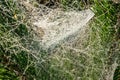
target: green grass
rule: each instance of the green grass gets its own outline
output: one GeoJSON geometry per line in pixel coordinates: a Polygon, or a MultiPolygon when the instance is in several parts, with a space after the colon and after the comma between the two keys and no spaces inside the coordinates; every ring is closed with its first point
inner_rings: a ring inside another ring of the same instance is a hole
{"type": "MultiPolygon", "coordinates": [[[[73,48],[61,44],[61,46],[60,47],[55,49],[53,53],[49,54],[48,54],[44,51],[42,51],[40,47],[38,42],[34,39],[34,34],[32,30],[28,27],[30,24],[28,20],[27,22],[27,15],[24,7],[17,2],[15,2],[12,0],[4,0],[0,1],[0,54],[0,80],[4,80],[5,77],[6,79],[7,80],[18,80],[22,78],[26,78],[28,80],[34,80],[32,79],[41,80],[97,80],[99,79],[104,80],[108,74],[109,70],[109,66],[113,64],[117,56],[118,58],[117,62],[119,63],[119,53],[118,49],[120,49],[120,46],[115,47],[111,51],[111,47],[116,41],[119,45],[119,41],[115,39],[115,29],[113,26],[116,24],[117,20],[117,15],[120,9],[120,4],[116,4],[111,1],[101,0],[103,1],[94,0],[90,0],[90,2],[88,3],[83,2],[79,0],[61,0],[62,7],[67,10],[72,9],[74,9],[78,11],[83,9],[88,8],[88,5],[95,14],[94,18],[90,21],[90,25],[82,35],[84,35],[73,44],[77,45],[73,48]]],[[[117,70],[119,70],[118,66],[115,73],[114,80],[119,80],[119,74],[117,74],[117,70]]]]}
{"type": "MultiPolygon", "coordinates": [[[[12,0],[6,1],[8,0],[3,0],[1,1],[0,2],[0,34],[0,61],[1,65],[5,66],[6,69],[10,71],[10,72],[15,74],[17,77],[22,78],[24,75],[25,77],[25,78],[29,79],[29,80],[34,78],[36,74],[35,72],[35,68],[34,64],[35,58],[32,51],[36,50],[34,46],[30,47],[32,44],[33,46],[35,42],[36,44],[36,41],[35,40],[33,44],[33,36],[32,31],[29,30],[27,26],[27,23],[24,18],[24,14],[23,10],[25,10],[24,7],[17,2],[12,0]],[[34,49],[35,50],[30,50],[30,48],[34,49]]],[[[12,78],[12,76],[7,76],[3,74],[1,75],[5,77],[0,77],[0,79],[3,79],[7,77],[12,78]]]]}
{"type": "Polygon", "coordinates": [[[19,78],[12,72],[11,72],[3,67],[4,66],[0,66],[0,80],[19,80],[19,78]]]}

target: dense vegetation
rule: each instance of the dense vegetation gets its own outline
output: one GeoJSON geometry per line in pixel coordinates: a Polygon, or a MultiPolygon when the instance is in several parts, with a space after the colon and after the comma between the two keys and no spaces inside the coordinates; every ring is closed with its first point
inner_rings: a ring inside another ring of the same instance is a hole
{"type": "MultiPolygon", "coordinates": [[[[83,45],[87,51],[82,53],[82,54],[75,52],[73,52],[69,49],[64,48],[66,47],[60,47],[60,52],[58,48],[54,53],[50,54],[52,55],[47,54],[47,52],[41,50],[40,45],[39,47],[39,42],[34,39],[35,34],[32,30],[30,26],[29,20],[27,19],[26,10],[24,6],[19,3],[19,0],[18,1],[10,0],[1,0],[0,3],[0,80],[35,80],[33,79],[40,80],[92,80],[96,80],[100,79],[104,80],[110,67],[109,66],[113,64],[114,64],[115,60],[117,64],[120,65],[120,40],[119,36],[120,30],[120,22],[118,22],[118,21],[120,17],[119,15],[120,5],[119,3],[117,4],[111,1],[103,0],[100,1],[96,0],[90,0],[86,1],[80,0],[62,0],[60,1],[61,7],[65,9],[65,10],[74,9],[78,11],[81,10],[88,8],[91,8],[95,14],[95,16],[92,20],[90,24],[90,28],[88,32],[89,36],[86,41],[83,45]],[[113,26],[117,24],[117,28],[113,26]]],[[[120,70],[119,65],[115,72],[114,80],[119,80],[120,78],[120,70]]]]}

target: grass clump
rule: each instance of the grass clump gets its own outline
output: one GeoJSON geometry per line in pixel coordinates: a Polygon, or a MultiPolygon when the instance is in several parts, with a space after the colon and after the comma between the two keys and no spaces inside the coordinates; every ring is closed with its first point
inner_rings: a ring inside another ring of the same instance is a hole
{"type": "Polygon", "coordinates": [[[12,0],[4,0],[0,1],[0,34],[0,63],[1,67],[0,70],[4,70],[4,72],[1,72],[1,76],[0,79],[3,80],[5,79],[10,80],[12,78],[15,80],[24,79],[22,80],[27,79],[32,80],[34,79],[36,75],[35,70],[35,62],[36,58],[34,54],[33,56],[34,51],[33,51],[29,48],[34,48],[34,50],[36,50],[35,48],[36,47],[30,46],[34,44],[32,42],[34,41],[34,43],[37,42],[33,40],[33,35],[31,30],[30,32],[30,28],[27,25],[27,23],[24,16],[24,10],[25,10],[23,6],[16,1],[12,0]],[[7,76],[4,74],[10,75],[12,76],[7,76]],[[8,71],[5,71],[6,69],[8,71]]]}

